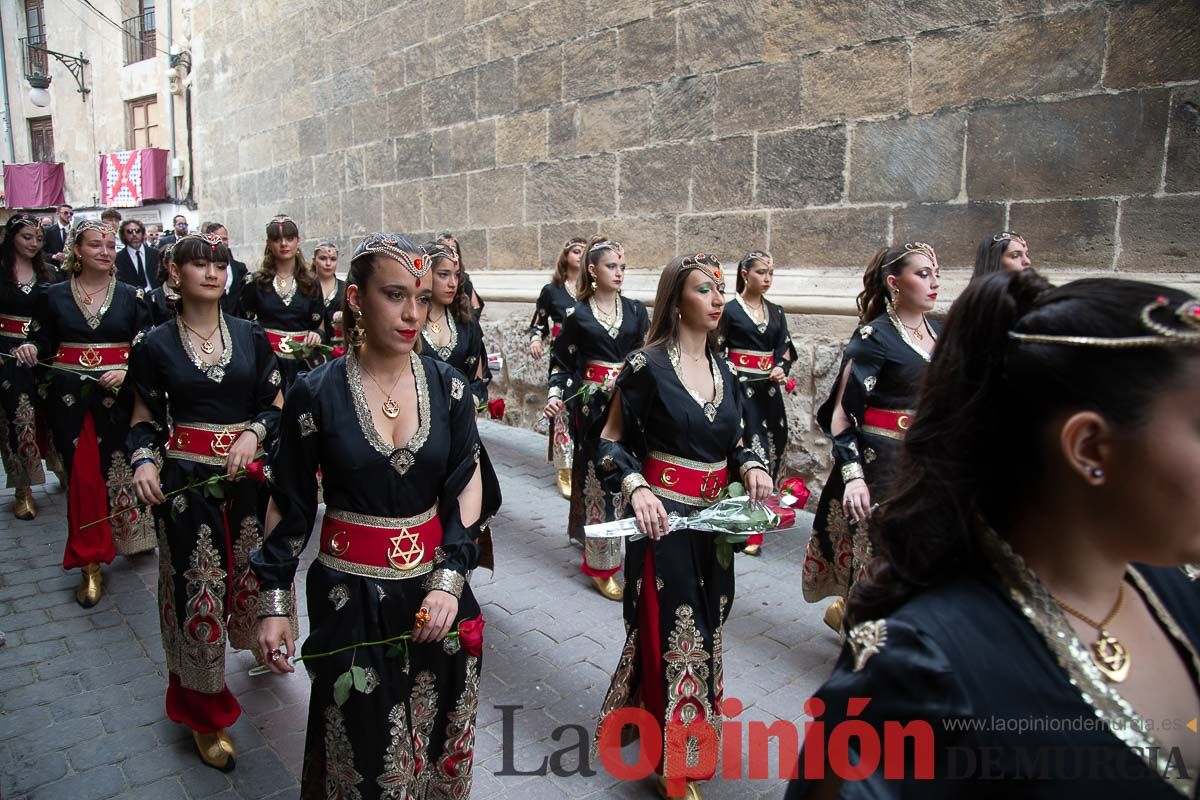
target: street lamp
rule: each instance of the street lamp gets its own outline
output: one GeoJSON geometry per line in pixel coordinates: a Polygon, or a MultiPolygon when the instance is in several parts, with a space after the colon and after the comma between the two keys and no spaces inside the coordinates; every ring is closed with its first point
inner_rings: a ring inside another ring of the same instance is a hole
{"type": "Polygon", "coordinates": [[[48,72],[48,56],[52,56],[65,65],[77,82],[78,92],[85,97],[91,90],[83,85],[83,67],[90,62],[80,53],[78,57],[47,49],[41,41],[32,41],[27,37],[21,40],[25,71],[25,77],[31,88],[29,95],[30,102],[39,107],[49,106],[50,98],[48,90],[52,79],[48,72]]]}

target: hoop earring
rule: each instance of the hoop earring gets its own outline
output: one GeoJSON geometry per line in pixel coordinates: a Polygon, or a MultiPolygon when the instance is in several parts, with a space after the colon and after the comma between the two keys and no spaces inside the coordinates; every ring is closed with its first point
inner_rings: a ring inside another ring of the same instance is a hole
{"type": "Polygon", "coordinates": [[[361,347],[365,342],[365,337],[366,331],[362,324],[362,316],[361,312],[352,312],[354,319],[354,325],[350,330],[350,342],[353,347],[361,347]]]}

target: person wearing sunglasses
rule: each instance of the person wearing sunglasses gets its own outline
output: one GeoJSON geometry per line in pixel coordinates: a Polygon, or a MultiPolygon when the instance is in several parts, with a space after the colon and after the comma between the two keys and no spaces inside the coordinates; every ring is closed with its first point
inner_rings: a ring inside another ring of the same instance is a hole
{"type": "Polygon", "coordinates": [[[118,279],[148,293],[158,287],[159,253],[153,248],[146,245],[145,238],[146,229],[143,223],[135,219],[130,219],[123,222],[120,228],[120,237],[125,246],[116,254],[115,261],[118,279]]]}

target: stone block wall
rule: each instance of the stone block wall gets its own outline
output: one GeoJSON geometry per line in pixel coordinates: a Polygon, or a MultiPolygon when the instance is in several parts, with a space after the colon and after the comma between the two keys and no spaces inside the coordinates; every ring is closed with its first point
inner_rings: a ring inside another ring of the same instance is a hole
{"type": "MultiPolygon", "coordinates": [[[[527,295],[504,299],[532,301],[565,237],[600,231],[625,243],[630,266],[652,270],[683,250],[706,250],[732,261],[750,247],[769,247],[781,272],[777,288],[790,297],[833,297],[881,245],[917,238],[935,243],[947,271],[969,266],[981,235],[1005,227],[1026,234],[1039,267],[1196,281],[1200,234],[1200,13],[1196,0],[821,0],[246,0],[195,0],[196,159],[202,216],[225,220],[242,257],[258,258],[264,222],[283,209],[297,219],[308,242],[331,237],[347,249],[366,232],[386,228],[424,236],[448,228],[458,233],[481,293],[491,289],[486,270],[526,270],[527,295]]],[[[824,458],[824,443],[810,444],[812,397],[825,393],[826,371],[854,320],[830,318],[818,325],[794,316],[809,394],[794,399],[799,468],[810,470],[824,458]]],[[[489,340],[516,365],[522,360],[525,309],[504,317],[488,307],[489,340]]],[[[521,365],[505,376],[515,409],[542,392],[539,370],[521,365]]]]}

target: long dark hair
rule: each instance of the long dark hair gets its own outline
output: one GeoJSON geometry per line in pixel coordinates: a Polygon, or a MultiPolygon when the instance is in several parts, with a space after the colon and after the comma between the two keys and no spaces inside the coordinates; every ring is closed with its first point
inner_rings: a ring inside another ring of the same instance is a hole
{"type": "MultiPolygon", "coordinates": [[[[346,280],[346,287],[357,285],[360,293],[364,292],[377,267],[378,259],[390,257],[377,252],[366,252],[374,242],[384,239],[388,246],[417,258],[425,258],[422,248],[403,235],[396,234],[375,233],[362,241],[351,258],[346,280]]],[[[345,291],[343,298],[343,327],[349,338],[351,329],[356,326],[358,319],[349,302],[349,292],[345,291]]],[[[418,335],[415,340],[414,351],[420,353],[422,346],[422,336],[418,335]]],[[[351,346],[357,351],[358,345],[351,342],[351,346]]]]}
{"type": "MultiPolygon", "coordinates": [[[[264,247],[264,253],[259,269],[254,276],[260,288],[274,291],[273,284],[277,271],[269,243],[276,240],[293,237],[299,239],[299,232],[297,224],[287,216],[277,216],[266,227],[266,243],[264,247]]],[[[296,283],[302,294],[319,297],[319,289],[315,272],[305,259],[297,242],[294,274],[296,283]]]]}
{"type": "MultiPolygon", "coordinates": [[[[914,593],[962,573],[978,561],[975,532],[980,518],[1004,537],[1011,524],[1015,498],[1029,497],[1044,482],[1047,469],[1046,427],[1065,412],[1090,408],[1127,432],[1144,423],[1150,402],[1175,380],[1197,348],[1072,346],[1012,340],[1010,333],[1116,338],[1148,335],[1140,314],[1161,297],[1171,311],[1190,299],[1187,294],[1161,286],[1118,279],[1084,279],[1054,288],[1032,270],[990,275],[969,285],[950,310],[917,402],[919,413],[909,431],[890,485],[882,487],[880,510],[872,521],[878,555],[851,593],[847,611],[849,624],[888,615],[914,593]]],[[[1182,331],[1167,310],[1159,310],[1153,318],[1182,331]]]]}
{"type": "Polygon", "coordinates": [[[580,237],[573,237],[565,242],[560,251],[557,258],[554,272],[551,280],[554,285],[561,288],[564,287],[568,278],[568,254],[571,248],[577,245],[586,248],[587,246],[587,240],[580,237]]]}
{"type": "Polygon", "coordinates": [[[605,252],[621,252],[621,244],[601,235],[594,235],[586,243],[576,290],[576,299],[581,302],[588,300],[595,292],[592,276],[588,273],[588,267],[596,265],[605,252]],[[609,242],[613,246],[597,247],[599,243],[609,242]]]}
{"type": "MultiPolygon", "coordinates": [[[[661,273],[656,293],[653,317],[647,335],[646,349],[664,349],[677,341],[680,322],[679,306],[687,276],[698,261],[703,262],[709,270],[714,270],[719,280],[723,280],[720,266],[714,255],[693,254],[677,257],[668,263],[661,273]]],[[[708,332],[707,345],[709,350],[717,350],[718,330],[708,332]]]]}
{"type": "Polygon", "coordinates": [[[975,258],[972,280],[976,280],[986,275],[1004,270],[1001,261],[1006,251],[1014,240],[1024,243],[1024,239],[1019,234],[1009,231],[1003,231],[987,235],[978,245],[975,258]]]}
{"type": "MultiPolygon", "coordinates": [[[[471,322],[472,318],[471,300],[466,291],[467,281],[461,276],[458,281],[455,295],[448,307],[448,313],[456,320],[465,324],[471,322]]],[[[457,252],[447,244],[438,242],[428,242],[421,246],[426,258],[430,259],[431,271],[436,269],[439,261],[448,260],[458,269],[457,252]]]]}
{"type": "MultiPolygon", "coordinates": [[[[31,214],[13,214],[5,223],[3,239],[0,243],[0,267],[3,271],[1,276],[6,283],[16,284],[15,266],[16,262],[15,239],[16,234],[21,227],[29,227],[37,231],[42,231],[39,220],[31,214]]],[[[32,262],[35,282],[49,282],[52,278],[45,258],[44,245],[33,255],[32,262]]]]}
{"type": "Polygon", "coordinates": [[[863,280],[864,290],[857,296],[856,303],[861,323],[866,323],[885,313],[890,294],[886,280],[887,276],[899,276],[911,257],[923,253],[904,243],[894,246],[880,249],[871,260],[864,273],[863,280]]]}
{"type": "Polygon", "coordinates": [[[743,271],[749,271],[752,267],[755,260],[771,267],[771,254],[763,250],[752,250],[747,253],[739,263],[736,273],[735,290],[738,295],[745,291],[746,283],[743,275],[743,271]]]}

